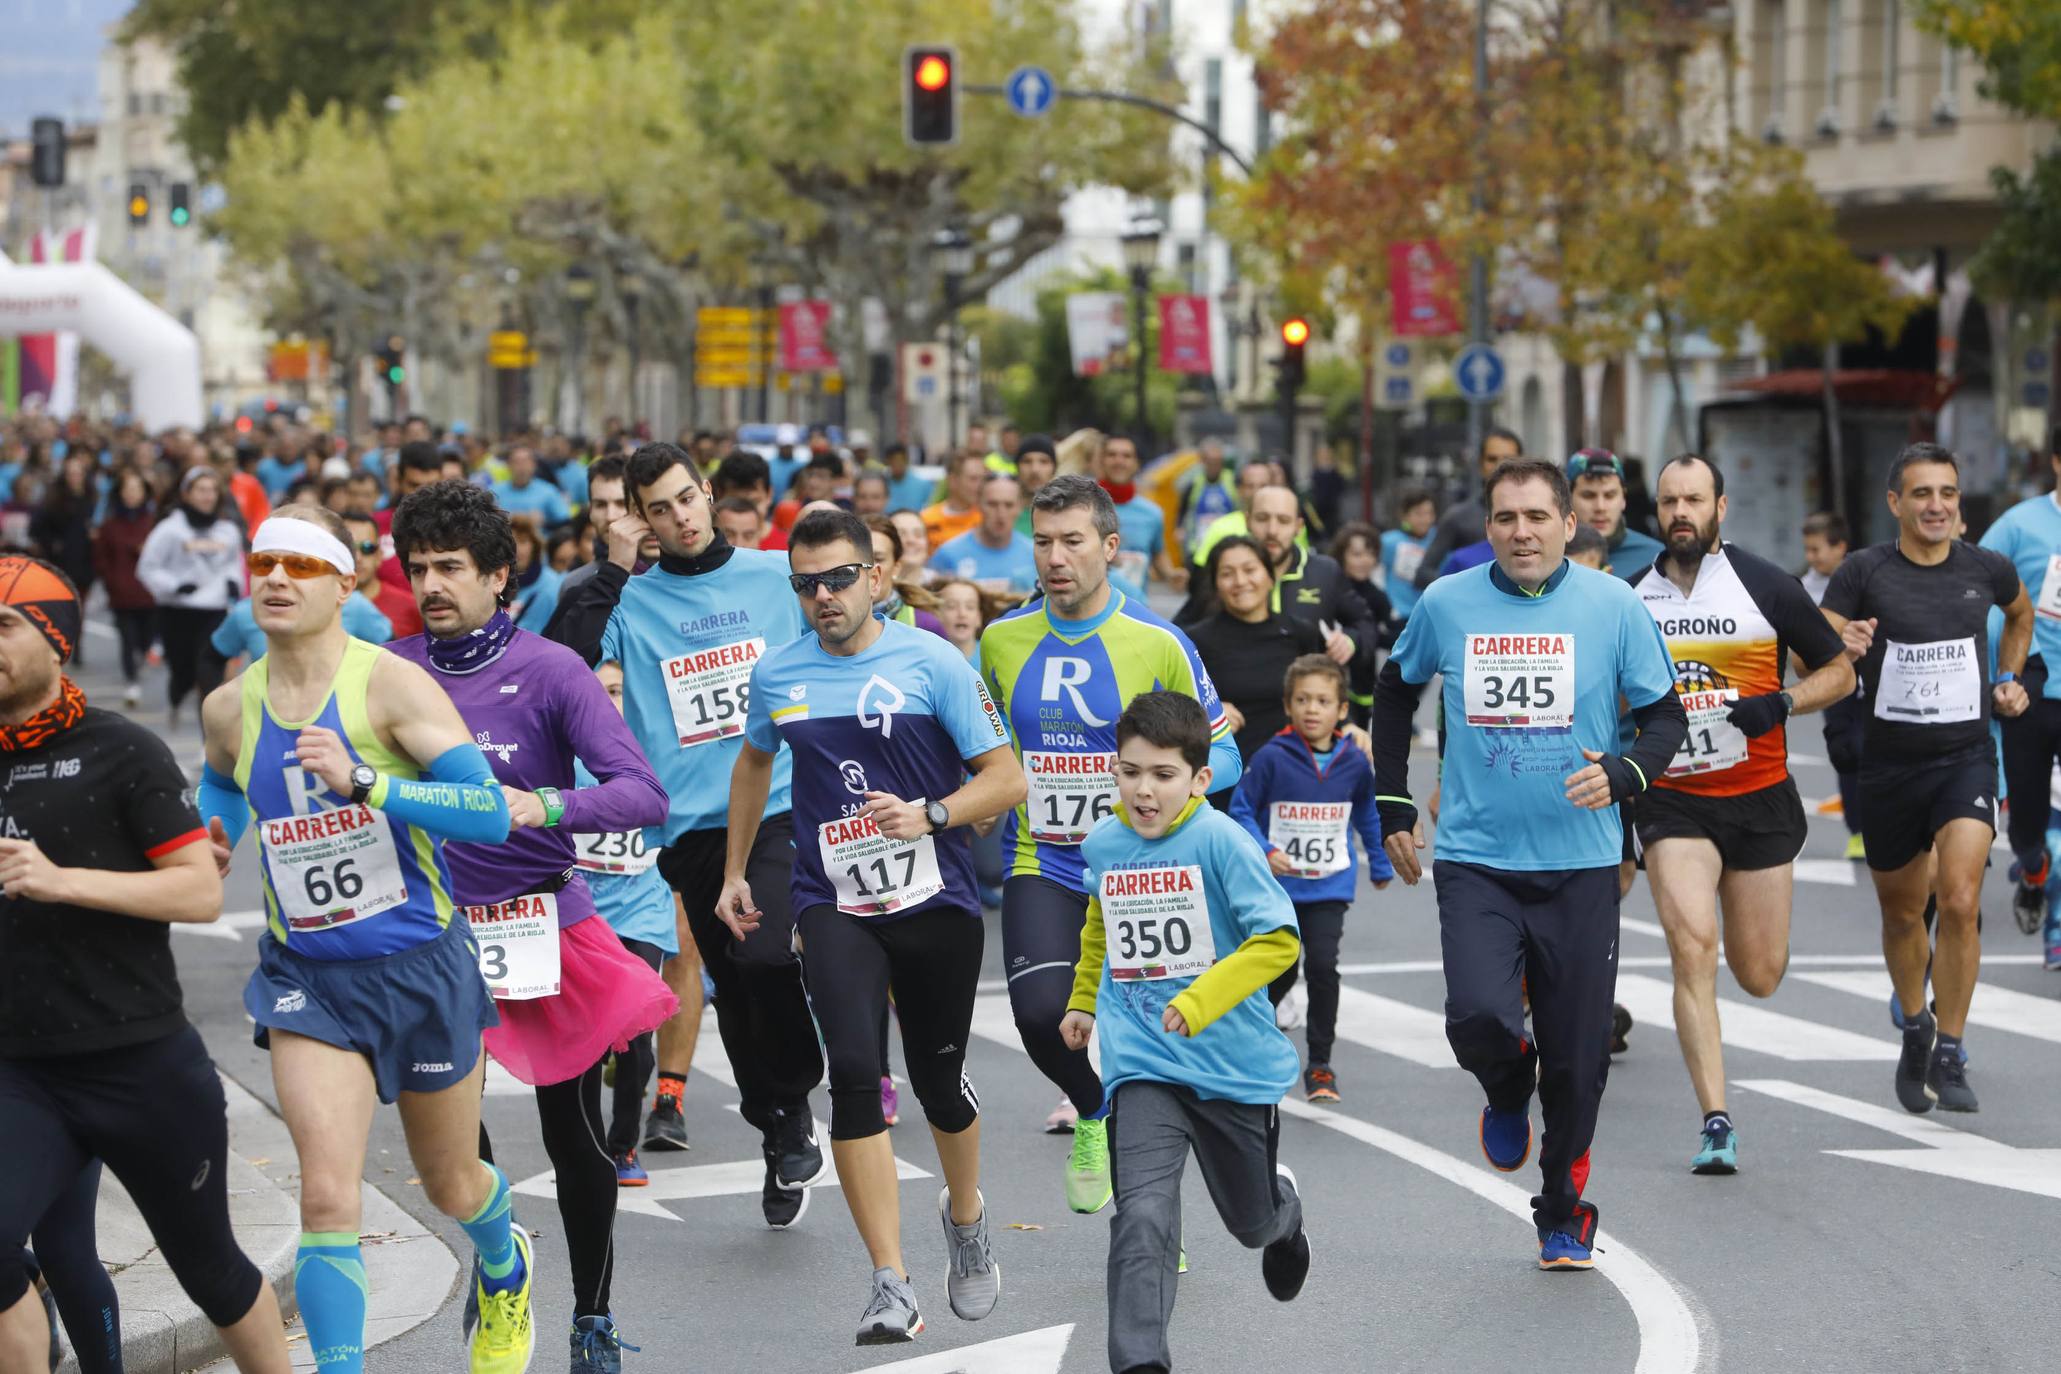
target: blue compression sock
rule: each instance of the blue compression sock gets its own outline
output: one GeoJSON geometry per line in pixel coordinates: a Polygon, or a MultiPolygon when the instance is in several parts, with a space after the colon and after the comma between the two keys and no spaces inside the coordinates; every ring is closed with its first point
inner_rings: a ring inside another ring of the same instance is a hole
{"type": "Polygon", "coordinates": [[[505,1176],[496,1166],[481,1161],[492,1177],[492,1189],[477,1213],[459,1223],[478,1251],[484,1287],[490,1293],[509,1291],[519,1286],[523,1278],[521,1259],[512,1233],[513,1203],[505,1176]]]}
{"type": "Polygon", "coordinates": [[[302,1233],[295,1265],[295,1293],[317,1368],[323,1374],[362,1374],[368,1286],[357,1232],[343,1233],[302,1233]]]}

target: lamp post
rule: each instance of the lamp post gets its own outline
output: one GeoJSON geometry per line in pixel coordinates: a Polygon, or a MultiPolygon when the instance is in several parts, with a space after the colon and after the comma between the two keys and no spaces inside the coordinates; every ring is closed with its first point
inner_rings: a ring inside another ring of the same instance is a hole
{"type": "Polygon", "coordinates": [[[584,376],[587,314],[596,296],[597,287],[592,271],[583,263],[574,263],[567,269],[564,293],[572,311],[573,325],[573,412],[571,430],[576,435],[584,433],[584,376]]]}
{"type": "Polygon", "coordinates": [[[617,278],[617,288],[624,307],[629,361],[629,428],[633,434],[637,433],[639,401],[640,337],[639,321],[641,301],[645,283],[635,271],[625,271],[617,278]]]}
{"type": "Polygon", "coordinates": [[[1147,314],[1152,273],[1157,261],[1162,227],[1156,219],[1134,220],[1121,237],[1124,260],[1129,272],[1134,307],[1133,356],[1135,392],[1134,428],[1142,445],[1149,430],[1147,404],[1147,314]]]}
{"type": "Polygon", "coordinates": [[[954,227],[938,231],[933,237],[931,247],[933,261],[942,278],[947,319],[948,415],[947,449],[956,446],[959,435],[960,383],[958,314],[961,304],[960,295],[965,277],[971,273],[975,261],[971,240],[963,229],[954,227]]]}

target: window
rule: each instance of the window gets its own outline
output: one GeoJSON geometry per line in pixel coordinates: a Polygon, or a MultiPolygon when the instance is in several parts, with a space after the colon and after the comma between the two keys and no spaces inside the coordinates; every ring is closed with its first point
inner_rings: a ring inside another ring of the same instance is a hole
{"type": "Polygon", "coordinates": [[[1762,0],[1756,10],[1752,39],[1754,80],[1752,108],[1757,126],[1754,131],[1770,142],[1779,142],[1788,136],[1786,67],[1787,61],[1786,8],[1783,0],[1762,0]]]}
{"type": "Polygon", "coordinates": [[[1842,61],[1844,10],[1843,0],[1825,0],[1825,60],[1824,79],[1826,108],[1836,116],[1841,104],[1842,61]]]}

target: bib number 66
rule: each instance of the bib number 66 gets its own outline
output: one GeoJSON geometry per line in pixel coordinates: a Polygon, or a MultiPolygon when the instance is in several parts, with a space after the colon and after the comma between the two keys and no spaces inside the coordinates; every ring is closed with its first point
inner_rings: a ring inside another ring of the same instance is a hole
{"type": "Polygon", "coordinates": [[[304,872],[304,890],[309,902],[317,908],[328,908],[333,904],[350,903],[364,892],[364,880],[354,869],[355,860],[346,858],[329,865],[311,865],[304,872]]]}

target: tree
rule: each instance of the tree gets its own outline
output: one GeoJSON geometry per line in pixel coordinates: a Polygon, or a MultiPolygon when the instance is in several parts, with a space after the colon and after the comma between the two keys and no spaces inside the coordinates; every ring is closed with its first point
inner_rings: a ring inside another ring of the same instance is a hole
{"type": "MultiPolygon", "coordinates": [[[[1038,292],[1036,334],[1003,371],[1001,394],[1007,413],[1027,431],[1043,430],[1059,438],[1085,425],[1106,430],[1135,429],[1135,373],[1128,359],[1093,377],[1081,377],[1074,372],[1066,315],[1066,298],[1082,291],[1116,292],[1130,300],[1129,277],[1113,268],[1061,276],[1038,292]]],[[[1157,311],[1148,307],[1143,347],[1147,364],[1147,413],[1150,431],[1161,436],[1172,435],[1183,377],[1157,369],[1159,327],[1157,311]]],[[[1155,282],[1152,293],[1171,292],[1180,288],[1170,280],[1155,282]]],[[[1134,318],[1131,306],[1126,305],[1127,318],[1134,318]]]]}

